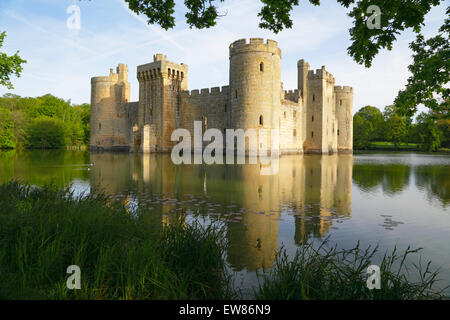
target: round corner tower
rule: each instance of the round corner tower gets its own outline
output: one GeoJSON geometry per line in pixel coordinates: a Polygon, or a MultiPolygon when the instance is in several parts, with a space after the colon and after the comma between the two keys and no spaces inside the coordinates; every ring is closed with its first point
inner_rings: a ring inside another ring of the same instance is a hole
{"type": "Polygon", "coordinates": [[[117,68],[117,74],[110,68],[110,74],[106,76],[95,77],[91,78],[91,109],[90,132],[90,145],[91,149],[105,149],[117,147],[123,147],[126,143],[124,136],[124,127],[123,118],[119,117],[121,104],[129,101],[129,84],[127,80],[127,72],[128,66],[121,64],[117,68]]]}
{"type": "Polygon", "coordinates": [[[276,41],[257,38],[251,38],[248,44],[246,39],[242,39],[234,42],[230,45],[230,100],[232,109],[232,126],[236,129],[257,129],[261,128],[270,129],[278,129],[279,125],[278,117],[281,101],[281,51],[276,41]]]}
{"type": "Polygon", "coordinates": [[[338,129],[337,133],[338,143],[338,152],[345,153],[352,153],[353,149],[353,88],[346,86],[343,87],[339,86],[335,86],[336,108],[336,115],[338,123],[338,129]]]}

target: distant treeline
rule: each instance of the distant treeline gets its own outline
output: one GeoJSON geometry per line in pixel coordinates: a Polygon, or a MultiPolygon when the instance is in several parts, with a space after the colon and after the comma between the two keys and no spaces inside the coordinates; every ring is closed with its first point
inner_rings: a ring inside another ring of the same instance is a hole
{"type": "Polygon", "coordinates": [[[17,96],[12,94],[5,94],[0,100],[0,149],[27,148],[39,148],[50,149],[61,148],[67,146],[80,146],[89,144],[90,126],[90,104],[72,105],[70,100],[66,101],[49,94],[39,97],[34,98],[17,96]]]}
{"type": "Polygon", "coordinates": [[[405,117],[398,114],[394,106],[387,106],[383,114],[378,108],[371,106],[366,106],[361,109],[354,115],[353,124],[354,149],[358,149],[363,150],[371,148],[375,142],[391,142],[397,150],[403,144],[416,144],[418,150],[427,151],[436,151],[442,148],[450,148],[450,121],[446,115],[431,112],[419,114],[414,122],[412,118],[405,117]]]}

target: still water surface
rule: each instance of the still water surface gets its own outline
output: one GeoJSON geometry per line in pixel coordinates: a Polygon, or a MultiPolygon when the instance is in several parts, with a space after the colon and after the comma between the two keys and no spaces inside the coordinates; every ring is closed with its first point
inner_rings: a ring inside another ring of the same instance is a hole
{"type": "Polygon", "coordinates": [[[0,153],[0,183],[17,179],[33,184],[55,183],[60,186],[71,186],[77,194],[84,192],[105,192],[124,202],[132,208],[137,205],[144,205],[155,224],[169,224],[176,219],[183,219],[189,222],[196,218],[205,224],[215,222],[224,226],[230,247],[226,257],[235,274],[237,286],[248,289],[257,283],[256,273],[273,267],[275,250],[283,245],[291,255],[306,239],[315,240],[328,238],[342,248],[352,248],[359,239],[363,247],[379,244],[383,251],[397,246],[403,250],[409,245],[423,248],[422,257],[441,269],[442,286],[450,285],[450,156],[406,153],[317,156],[283,156],[280,160],[280,172],[275,176],[260,176],[260,165],[173,165],[169,155],[150,155],[115,153],[95,153],[71,151],[34,151],[18,153],[14,152],[0,153]]]}

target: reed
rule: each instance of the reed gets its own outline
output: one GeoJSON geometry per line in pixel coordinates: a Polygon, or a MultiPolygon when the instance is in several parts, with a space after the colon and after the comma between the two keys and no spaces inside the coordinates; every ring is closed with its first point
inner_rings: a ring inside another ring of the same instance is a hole
{"type": "Polygon", "coordinates": [[[155,230],[144,213],[130,214],[124,205],[113,201],[104,195],[86,195],[76,198],[68,189],[60,190],[51,186],[39,188],[13,182],[0,186],[0,297],[6,299],[213,299],[230,298],[229,280],[224,257],[226,246],[222,230],[214,225],[205,227],[197,223],[186,225],[178,223],[155,230]],[[71,291],[66,288],[66,270],[69,265],[78,265],[81,269],[82,289],[71,291]]]}
{"type": "Polygon", "coordinates": [[[431,261],[423,265],[420,257],[418,264],[406,264],[409,258],[421,250],[408,248],[400,255],[396,247],[390,252],[383,253],[380,266],[381,289],[369,290],[367,286],[367,269],[379,255],[379,246],[361,249],[359,241],[353,249],[339,249],[335,246],[330,246],[327,238],[318,245],[310,241],[298,248],[293,258],[288,256],[284,247],[277,254],[275,265],[268,275],[261,275],[258,287],[255,291],[255,299],[312,300],[414,300],[445,299],[445,288],[437,289],[437,283],[439,270],[431,271],[431,261]]]}

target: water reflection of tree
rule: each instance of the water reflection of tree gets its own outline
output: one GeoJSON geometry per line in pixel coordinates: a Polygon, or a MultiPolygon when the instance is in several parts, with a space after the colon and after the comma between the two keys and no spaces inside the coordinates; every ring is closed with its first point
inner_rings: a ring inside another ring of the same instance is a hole
{"type": "Polygon", "coordinates": [[[389,195],[393,195],[398,193],[402,191],[405,187],[409,185],[411,170],[410,166],[405,165],[401,164],[390,164],[384,166],[384,177],[382,183],[382,188],[385,194],[389,195]]]}
{"type": "Polygon", "coordinates": [[[384,170],[383,165],[375,164],[355,164],[353,168],[353,181],[361,190],[366,191],[372,191],[376,189],[380,185],[383,180],[384,174],[384,170]]]}
{"type": "Polygon", "coordinates": [[[379,185],[385,194],[390,195],[396,194],[402,191],[405,187],[409,185],[411,170],[410,166],[402,164],[355,164],[353,171],[353,181],[362,191],[368,192],[376,190],[379,185]]]}
{"type": "Polygon", "coordinates": [[[76,179],[85,181],[89,180],[89,153],[82,151],[48,150],[30,150],[18,152],[14,150],[7,152],[0,152],[0,184],[8,181],[14,179],[37,185],[54,184],[59,187],[66,187],[76,179]]]}
{"type": "Polygon", "coordinates": [[[9,181],[13,179],[14,177],[14,167],[15,151],[1,151],[0,154],[0,183],[4,183],[9,181]]]}
{"type": "Polygon", "coordinates": [[[427,196],[432,199],[434,198],[440,201],[445,208],[450,202],[450,171],[448,166],[417,166],[414,171],[416,184],[419,189],[425,189],[427,192],[427,196]]]}

